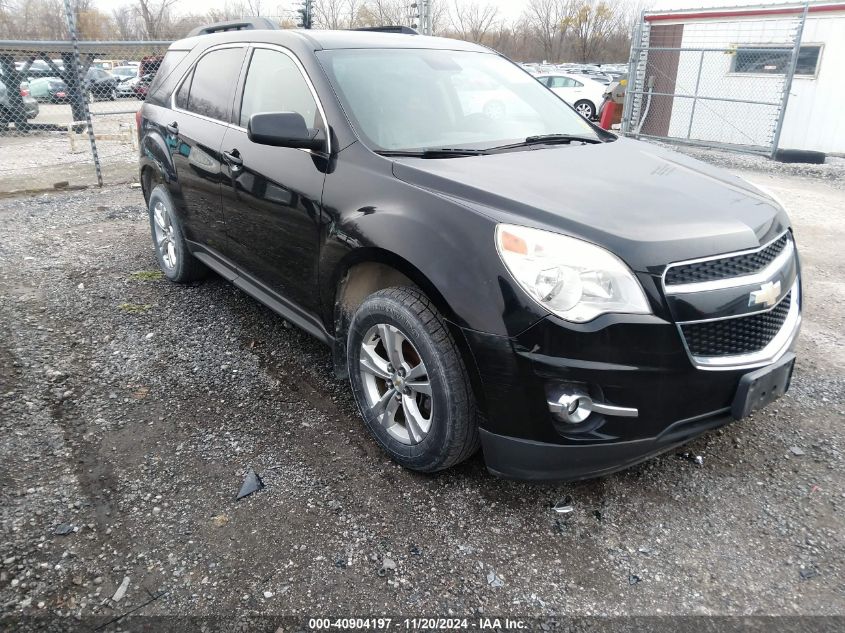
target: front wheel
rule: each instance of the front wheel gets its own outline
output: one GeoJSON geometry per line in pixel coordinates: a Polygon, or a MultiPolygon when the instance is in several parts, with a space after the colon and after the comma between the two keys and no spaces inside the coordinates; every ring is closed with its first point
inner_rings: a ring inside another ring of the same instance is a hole
{"type": "Polygon", "coordinates": [[[586,119],[588,120],[592,120],[595,118],[596,110],[594,105],[592,102],[585,100],[580,100],[574,104],[574,109],[586,119]]]}
{"type": "Polygon", "coordinates": [[[425,295],[415,288],[400,287],[381,290],[369,296],[358,309],[353,318],[348,335],[347,362],[353,392],[366,425],[375,438],[394,460],[409,469],[424,472],[434,472],[454,465],[470,457],[479,447],[476,406],[467,374],[457,348],[441,316],[425,295]]]}

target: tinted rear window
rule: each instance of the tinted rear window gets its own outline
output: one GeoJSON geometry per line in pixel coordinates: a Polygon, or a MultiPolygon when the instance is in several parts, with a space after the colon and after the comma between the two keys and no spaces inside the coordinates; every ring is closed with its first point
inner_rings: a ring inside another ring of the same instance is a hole
{"type": "Polygon", "coordinates": [[[244,48],[225,48],[208,53],[200,59],[194,70],[186,109],[197,114],[223,121],[227,121],[235,87],[240,71],[244,53],[244,48]]]}
{"type": "Polygon", "coordinates": [[[139,67],[138,77],[142,76],[146,73],[155,72],[155,77],[149,91],[149,96],[154,99],[159,96],[157,92],[172,72],[187,55],[189,51],[181,50],[170,50],[165,55],[163,59],[156,61],[154,65],[148,61],[139,67]]]}

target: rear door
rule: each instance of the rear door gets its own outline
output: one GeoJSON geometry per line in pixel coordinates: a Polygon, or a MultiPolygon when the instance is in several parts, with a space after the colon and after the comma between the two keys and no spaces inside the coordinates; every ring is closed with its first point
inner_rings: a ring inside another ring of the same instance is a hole
{"type": "Polygon", "coordinates": [[[241,45],[213,49],[203,55],[181,81],[173,94],[172,109],[166,113],[172,120],[165,120],[167,138],[179,182],[185,216],[182,223],[187,239],[210,247],[219,252],[225,250],[226,236],[221,201],[221,183],[228,180],[228,175],[222,172],[221,143],[230,120],[232,103],[246,48],[241,45]]]}
{"type": "Polygon", "coordinates": [[[320,204],[327,165],[328,153],[256,144],[250,141],[247,134],[248,121],[252,114],[263,112],[296,112],[302,115],[309,127],[318,129],[323,138],[327,138],[327,126],[315,92],[301,65],[293,53],[281,47],[254,45],[244,81],[240,99],[236,99],[234,124],[226,132],[223,143],[224,171],[229,178],[223,193],[229,257],[238,262],[239,271],[257,281],[281,297],[310,312],[318,310],[317,269],[320,223],[320,204]]]}
{"type": "Polygon", "coordinates": [[[548,78],[547,85],[567,103],[572,104],[577,100],[580,93],[579,88],[583,85],[578,82],[568,77],[562,76],[553,76],[548,78]]]}

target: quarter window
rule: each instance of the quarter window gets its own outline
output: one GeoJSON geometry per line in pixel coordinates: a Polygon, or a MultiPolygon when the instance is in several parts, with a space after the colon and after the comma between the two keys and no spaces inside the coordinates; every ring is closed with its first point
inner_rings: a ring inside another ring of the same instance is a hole
{"type": "Polygon", "coordinates": [[[175,106],[181,109],[187,109],[188,105],[188,100],[193,72],[192,70],[182,83],[177,92],[175,99],[175,106]]]}
{"type": "Polygon", "coordinates": [[[234,88],[237,82],[243,58],[243,48],[226,48],[210,52],[201,58],[194,69],[185,109],[194,113],[222,121],[227,121],[234,88]]]}
{"type": "Polygon", "coordinates": [[[259,48],[254,50],[244,88],[240,116],[240,126],[247,127],[251,114],[266,112],[296,112],[302,115],[308,127],[320,127],[315,100],[299,68],[289,56],[279,51],[259,48]]]}

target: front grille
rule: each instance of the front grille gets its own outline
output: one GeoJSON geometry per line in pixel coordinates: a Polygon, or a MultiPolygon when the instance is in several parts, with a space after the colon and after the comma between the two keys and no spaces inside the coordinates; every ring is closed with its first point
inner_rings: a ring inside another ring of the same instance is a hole
{"type": "Polygon", "coordinates": [[[700,262],[685,264],[669,268],[666,273],[665,285],[675,285],[718,280],[752,274],[762,270],[776,258],[783,250],[787,244],[789,234],[785,234],[765,248],[759,251],[700,262]]]}
{"type": "Polygon", "coordinates": [[[712,357],[733,356],[757,352],[766,347],[781,329],[789,313],[792,297],[790,291],[775,308],[769,311],[741,317],[708,322],[683,324],[681,328],[691,355],[698,357],[712,357]]]}

